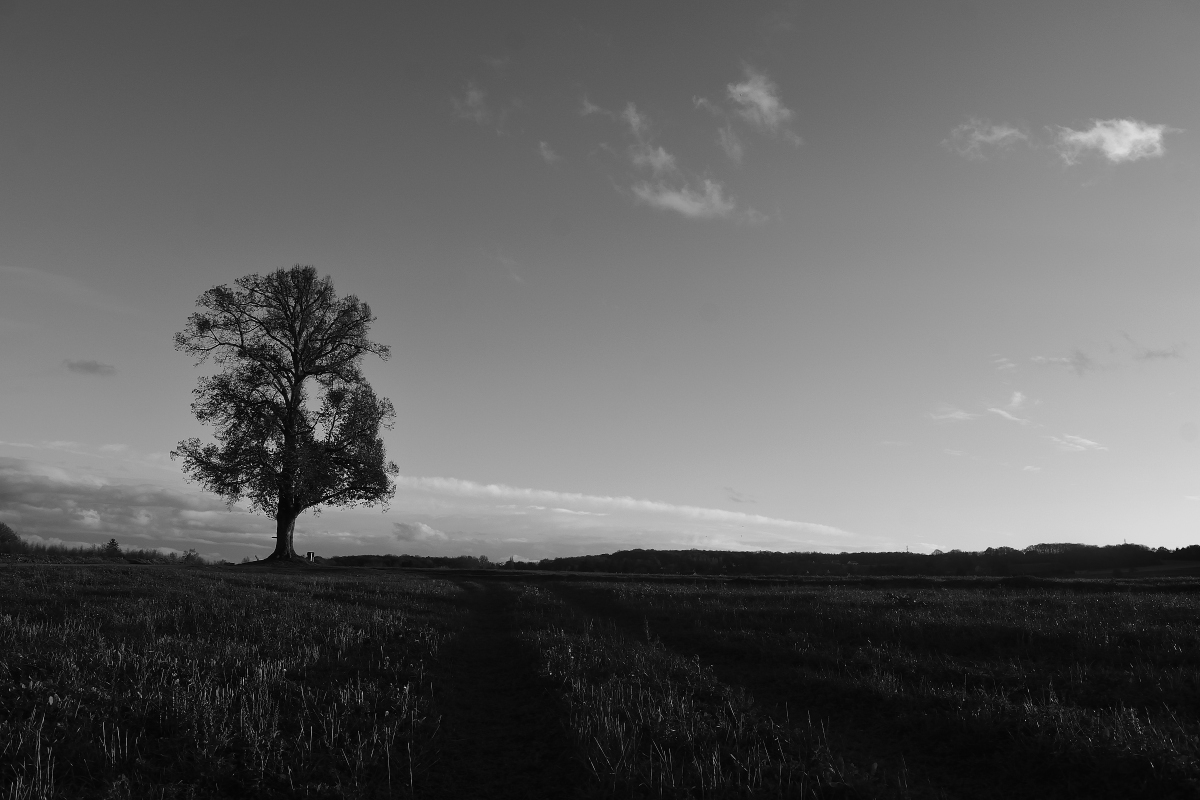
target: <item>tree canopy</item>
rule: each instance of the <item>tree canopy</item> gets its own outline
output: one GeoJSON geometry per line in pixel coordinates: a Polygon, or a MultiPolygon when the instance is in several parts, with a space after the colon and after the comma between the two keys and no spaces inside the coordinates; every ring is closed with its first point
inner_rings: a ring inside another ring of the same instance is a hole
{"type": "Polygon", "coordinates": [[[181,441],[171,455],[182,459],[185,475],[232,503],[245,499],[253,508],[277,519],[275,559],[294,559],[293,536],[296,517],[308,508],[386,503],[395,493],[390,478],[399,471],[387,458],[379,429],[392,427],[395,415],[389,400],[377,397],[362,373],[362,359],[370,353],[387,361],[390,349],[367,338],[373,318],[369,306],[351,294],[338,299],[330,277],[319,277],[314,267],[298,265],[264,275],[252,274],[236,280],[234,289],[222,284],[203,293],[196,303],[202,309],[190,316],[185,330],[175,335],[175,348],[198,359],[197,366],[211,359],[222,368],[217,374],[199,378],[191,409],[200,422],[213,426],[216,443],[203,443],[198,437],[181,441]]]}

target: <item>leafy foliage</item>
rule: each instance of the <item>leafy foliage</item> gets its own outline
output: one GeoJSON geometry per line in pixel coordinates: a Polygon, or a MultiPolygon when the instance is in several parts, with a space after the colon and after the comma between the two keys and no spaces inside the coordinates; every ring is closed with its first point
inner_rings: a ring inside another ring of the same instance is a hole
{"type": "Polygon", "coordinates": [[[223,285],[206,291],[197,302],[205,310],[192,314],[185,330],[175,335],[175,347],[203,362],[210,358],[224,369],[218,374],[200,378],[191,409],[199,421],[214,427],[216,443],[205,444],[195,437],[181,442],[171,456],[182,458],[185,474],[231,503],[245,498],[253,508],[275,517],[290,550],[290,529],[298,513],[324,505],[349,506],[385,502],[395,493],[389,478],[398,471],[387,459],[379,428],[390,428],[396,414],[390,401],[376,396],[360,370],[364,355],[373,354],[387,360],[390,350],[366,337],[373,318],[369,306],[352,295],[338,299],[329,277],[319,278],[314,267],[298,265],[290,269],[238,278],[235,290],[223,285]],[[316,396],[310,396],[310,383],[316,383],[316,396]]]}

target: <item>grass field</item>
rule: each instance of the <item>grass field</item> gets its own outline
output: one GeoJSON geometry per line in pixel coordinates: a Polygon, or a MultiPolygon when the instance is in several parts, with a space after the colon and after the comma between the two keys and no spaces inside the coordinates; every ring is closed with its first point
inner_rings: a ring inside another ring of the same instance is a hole
{"type": "Polygon", "coordinates": [[[0,566],[0,798],[97,797],[911,797],[916,798],[1197,797],[1200,786],[1200,584],[1135,582],[873,581],[852,582],[602,579],[540,574],[304,569],[282,572],[255,566],[0,566]]]}

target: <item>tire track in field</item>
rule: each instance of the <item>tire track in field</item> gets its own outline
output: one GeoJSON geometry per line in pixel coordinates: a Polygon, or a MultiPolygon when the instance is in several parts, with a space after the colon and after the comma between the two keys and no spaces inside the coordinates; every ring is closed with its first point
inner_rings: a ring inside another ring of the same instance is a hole
{"type": "Polygon", "coordinates": [[[460,581],[469,613],[463,632],[439,654],[439,666],[434,675],[434,691],[441,718],[439,754],[414,794],[419,798],[454,798],[460,800],[545,797],[569,798],[581,795],[583,773],[566,730],[561,705],[553,688],[539,674],[536,654],[516,637],[514,619],[515,593],[503,585],[489,580],[484,584],[460,581]]]}

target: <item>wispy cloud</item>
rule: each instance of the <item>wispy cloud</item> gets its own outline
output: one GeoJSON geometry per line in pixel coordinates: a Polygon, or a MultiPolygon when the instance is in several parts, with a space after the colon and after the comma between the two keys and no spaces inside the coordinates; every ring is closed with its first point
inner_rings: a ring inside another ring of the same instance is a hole
{"type": "Polygon", "coordinates": [[[1122,333],[1122,335],[1134,349],[1133,356],[1135,360],[1144,361],[1175,359],[1182,359],[1183,355],[1179,344],[1164,348],[1152,348],[1146,347],[1137,342],[1127,333],[1122,333]]]}
{"type": "Polygon", "coordinates": [[[538,145],[539,153],[545,162],[549,164],[554,164],[561,161],[561,156],[556,153],[546,141],[540,141],[538,145]]]}
{"type": "Polygon", "coordinates": [[[845,532],[831,526],[726,510],[668,503],[625,496],[604,496],[507,486],[502,484],[482,484],[455,478],[402,476],[397,479],[397,488],[454,496],[525,503],[533,507],[542,506],[560,509],[583,506],[582,510],[597,509],[616,511],[643,512],[692,520],[750,525],[845,536],[845,532]]]}
{"type": "Polygon", "coordinates": [[[484,125],[490,118],[490,114],[486,106],[484,92],[473,82],[469,82],[466,89],[465,94],[462,98],[451,98],[452,104],[457,114],[462,118],[484,125]]]}
{"type": "Polygon", "coordinates": [[[739,163],[743,160],[745,149],[743,143],[730,124],[718,129],[717,138],[718,142],[724,152],[734,162],[739,163]]]}
{"type": "Polygon", "coordinates": [[[1034,363],[1052,365],[1064,366],[1076,374],[1082,376],[1087,372],[1098,369],[1099,365],[1087,354],[1079,349],[1074,349],[1069,356],[1059,357],[1033,356],[1031,359],[1034,363]]]}
{"type": "MultiPolygon", "coordinates": [[[[634,179],[629,190],[636,201],[653,208],[675,212],[690,219],[711,219],[735,217],[749,223],[765,222],[765,216],[751,208],[744,208],[739,214],[737,200],[728,194],[723,184],[717,180],[688,173],[680,165],[675,155],[654,141],[652,124],[648,116],[630,101],[619,114],[613,114],[592,104],[584,98],[584,115],[601,114],[622,122],[632,140],[625,153],[629,163],[642,177],[634,179]]],[[[615,149],[605,147],[610,152],[619,155],[615,149]]]]}
{"type": "Polygon", "coordinates": [[[798,147],[802,142],[801,138],[789,129],[788,124],[795,114],[784,105],[780,98],[777,85],[762,72],[746,66],[744,82],[727,84],[727,97],[735,104],[735,112],[755,128],[765,133],[780,136],[798,147]]]}
{"type": "Polygon", "coordinates": [[[585,96],[581,99],[580,116],[588,116],[596,114],[611,116],[611,112],[592,102],[585,96]]]}
{"type": "Polygon", "coordinates": [[[1027,425],[1032,424],[1030,420],[1018,417],[1003,409],[994,407],[988,407],[987,411],[1004,419],[1023,425],[1027,425]]]}
{"type": "Polygon", "coordinates": [[[938,421],[968,421],[977,418],[980,414],[968,412],[952,405],[944,404],[937,409],[926,415],[931,419],[938,421]]]}
{"type": "Polygon", "coordinates": [[[702,189],[698,191],[690,186],[673,187],[660,183],[639,182],[631,188],[638,200],[654,208],[673,211],[692,219],[705,219],[731,216],[737,207],[735,201],[726,196],[723,186],[718,182],[705,178],[702,183],[702,189]]]}
{"type": "Polygon", "coordinates": [[[642,113],[638,111],[634,103],[629,102],[621,113],[621,118],[629,127],[633,135],[639,139],[643,139],[649,134],[650,128],[650,124],[648,118],[642,113]]]}
{"type": "Polygon", "coordinates": [[[1012,360],[1006,357],[997,355],[992,358],[992,363],[996,370],[1001,371],[1009,371],[1014,370],[1018,367],[1012,360]]]}
{"type": "Polygon", "coordinates": [[[998,124],[977,118],[971,118],[966,122],[954,128],[948,138],[943,141],[943,145],[965,157],[978,159],[985,157],[985,149],[1001,150],[1010,148],[1019,142],[1027,142],[1029,138],[1027,134],[1016,127],[1006,124],[998,124]]]}
{"type": "Polygon", "coordinates": [[[629,151],[629,158],[634,167],[641,169],[648,169],[656,175],[660,175],[677,171],[676,158],[660,145],[653,144],[650,140],[650,119],[630,102],[622,112],[621,118],[629,128],[635,140],[629,151]]]}
{"type": "Polygon", "coordinates": [[[1106,120],[1093,120],[1092,127],[1081,131],[1061,126],[1057,130],[1057,148],[1061,157],[1069,165],[1077,163],[1087,154],[1098,154],[1112,163],[1123,163],[1163,156],[1165,152],[1163,140],[1168,129],[1166,125],[1154,125],[1130,119],[1110,119],[1106,120]]]}
{"type": "Polygon", "coordinates": [[[1038,472],[1042,471],[1042,467],[1031,465],[1027,465],[1021,468],[1023,471],[1032,472],[1038,472]]]}
{"type": "Polygon", "coordinates": [[[1027,403],[1028,399],[1026,395],[1019,391],[1014,391],[1008,404],[1008,408],[1013,409],[1019,409],[1027,403]]]}
{"type": "Polygon", "coordinates": [[[92,360],[66,360],[62,364],[68,371],[79,374],[102,376],[111,376],[117,373],[116,367],[111,365],[92,360]]]}
{"type": "Polygon", "coordinates": [[[1053,442],[1062,450],[1070,452],[1099,451],[1107,451],[1108,448],[1094,441],[1078,436],[1068,434],[1064,434],[1060,437],[1051,435],[1048,438],[1053,442]]]}
{"type": "Polygon", "coordinates": [[[411,523],[402,522],[393,524],[394,535],[397,539],[407,542],[418,542],[422,543],[429,542],[447,541],[449,537],[445,533],[422,522],[411,523]]]}
{"type": "Polygon", "coordinates": [[[652,146],[646,143],[640,143],[631,150],[631,160],[634,166],[640,168],[648,168],[655,174],[671,173],[677,171],[676,158],[661,146],[652,146]]]}
{"type": "Polygon", "coordinates": [[[730,501],[742,504],[748,503],[752,504],[758,502],[751,497],[731,487],[725,487],[725,490],[730,501]]]}

